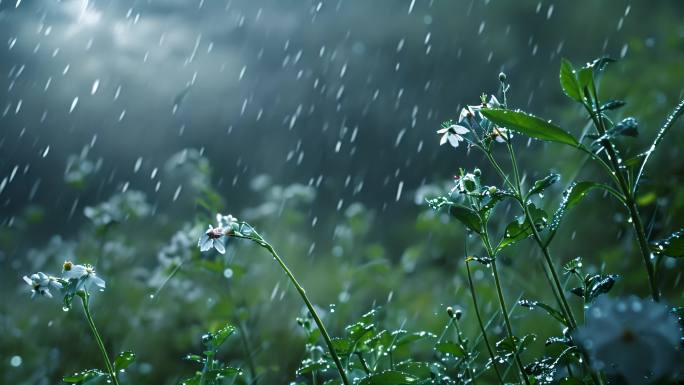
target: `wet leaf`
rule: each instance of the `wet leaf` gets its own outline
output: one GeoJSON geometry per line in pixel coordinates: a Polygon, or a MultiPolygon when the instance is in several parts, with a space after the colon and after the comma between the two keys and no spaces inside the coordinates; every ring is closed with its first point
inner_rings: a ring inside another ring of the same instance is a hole
{"type": "Polygon", "coordinates": [[[653,252],[657,255],[663,255],[671,257],[676,258],[684,257],[684,228],[676,231],[666,238],[657,242],[653,243],[652,248],[653,252]]]}
{"type": "Polygon", "coordinates": [[[626,105],[626,102],[622,100],[609,100],[602,105],[601,108],[602,111],[613,110],[619,109],[620,108],[626,105]]]}
{"type": "Polygon", "coordinates": [[[396,365],[396,370],[400,371],[407,374],[414,376],[420,380],[427,379],[431,378],[432,371],[430,366],[428,363],[420,362],[416,362],[406,361],[408,362],[403,362],[396,365]]]}
{"type": "Polygon", "coordinates": [[[559,76],[561,87],[564,93],[570,98],[579,102],[583,101],[581,90],[573,67],[571,62],[563,58],[561,61],[559,76]]]}
{"type": "Polygon", "coordinates": [[[397,385],[412,384],[417,382],[419,380],[413,376],[403,372],[395,370],[388,370],[383,372],[382,372],[371,375],[363,379],[359,383],[359,385],[397,385]]]}
{"type": "Polygon", "coordinates": [[[520,300],[518,303],[520,306],[532,309],[535,308],[539,308],[543,310],[548,314],[560,322],[564,325],[568,326],[568,323],[565,318],[560,311],[556,309],[551,306],[539,301],[524,300],[520,300]]]}
{"type": "Polygon", "coordinates": [[[463,206],[459,205],[452,205],[449,210],[450,214],[461,222],[465,226],[469,229],[479,234],[482,232],[482,224],[480,219],[477,213],[473,210],[463,206]]]}
{"type": "Polygon", "coordinates": [[[227,325],[220,329],[214,333],[213,344],[214,342],[214,348],[217,348],[216,349],[224,343],[227,338],[233,334],[236,330],[236,328],[230,325],[227,325]]]}
{"type": "Polygon", "coordinates": [[[534,195],[532,194],[540,193],[552,185],[558,182],[561,178],[560,174],[552,173],[544,178],[536,181],[535,182],[530,190],[527,195],[528,197],[534,195]]]}
{"type": "Polygon", "coordinates": [[[114,360],[113,366],[115,370],[122,370],[128,368],[135,361],[136,357],[135,353],[131,351],[126,351],[119,354],[114,360]]]}
{"type": "Polygon", "coordinates": [[[69,383],[84,383],[82,382],[98,379],[108,375],[103,372],[97,369],[90,369],[67,376],[62,377],[62,381],[69,383]]]}
{"type": "Polygon", "coordinates": [[[500,109],[482,109],[481,112],[484,116],[495,124],[537,139],[561,143],[576,147],[580,145],[575,138],[561,128],[538,117],[523,112],[500,109]]]}
{"type": "Polygon", "coordinates": [[[441,342],[435,345],[435,350],[445,354],[448,354],[454,357],[466,357],[467,353],[466,352],[461,345],[453,342],[441,342]]]}

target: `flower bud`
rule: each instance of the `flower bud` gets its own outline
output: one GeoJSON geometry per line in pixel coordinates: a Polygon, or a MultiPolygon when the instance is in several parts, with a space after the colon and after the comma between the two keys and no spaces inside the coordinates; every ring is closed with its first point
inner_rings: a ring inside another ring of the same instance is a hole
{"type": "Polygon", "coordinates": [[[481,175],[481,170],[479,168],[475,168],[473,172],[475,176],[480,177],[481,175]]]}
{"type": "Polygon", "coordinates": [[[490,186],[488,189],[489,194],[491,195],[496,193],[497,191],[497,187],[493,186],[490,186]]]}
{"type": "Polygon", "coordinates": [[[454,318],[455,315],[454,312],[453,308],[450,305],[449,307],[447,307],[446,311],[448,316],[450,317],[448,318],[454,318]]]}
{"type": "Polygon", "coordinates": [[[454,314],[454,317],[457,319],[455,320],[460,320],[462,316],[462,310],[458,309],[457,309],[454,314]]]}
{"type": "Polygon", "coordinates": [[[507,76],[504,72],[500,72],[499,77],[500,82],[506,82],[507,80],[507,76]]]}

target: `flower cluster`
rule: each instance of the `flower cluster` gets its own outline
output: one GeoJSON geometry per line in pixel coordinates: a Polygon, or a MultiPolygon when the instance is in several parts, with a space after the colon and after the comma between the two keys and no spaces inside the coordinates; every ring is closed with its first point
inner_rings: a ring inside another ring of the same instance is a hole
{"type": "MultiPolygon", "coordinates": [[[[481,104],[477,105],[468,105],[462,109],[459,115],[458,122],[454,123],[450,120],[443,123],[441,128],[436,132],[441,135],[440,141],[440,145],[448,143],[455,148],[459,147],[459,143],[468,140],[465,135],[474,132],[474,128],[480,128],[485,136],[485,139],[492,140],[503,144],[512,138],[512,133],[505,128],[496,126],[492,124],[483,117],[480,112],[484,108],[499,108],[504,107],[493,94],[488,101],[484,95],[481,104]]],[[[479,139],[476,134],[475,139],[479,139]]]]}
{"type": "Polygon", "coordinates": [[[101,278],[97,276],[93,266],[76,264],[70,261],[65,261],[63,265],[63,272],[62,277],[58,277],[46,274],[42,272],[35,273],[29,276],[23,276],[23,280],[31,287],[32,299],[37,294],[50,298],[54,297],[49,289],[76,292],[80,290],[90,291],[96,288],[103,290],[106,286],[105,281],[101,278]]]}
{"type": "Polygon", "coordinates": [[[224,254],[226,250],[225,247],[225,243],[227,236],[232,235],[234,231],[238,230],[239,224],[236,218],[231,215],[225,216],[221,214],[216,215],[217,228],[210,225],[207,231],[203,233],[198,242],[198,246],[201,252],[209,251],[213,248],[220,253],[224,254]]]}

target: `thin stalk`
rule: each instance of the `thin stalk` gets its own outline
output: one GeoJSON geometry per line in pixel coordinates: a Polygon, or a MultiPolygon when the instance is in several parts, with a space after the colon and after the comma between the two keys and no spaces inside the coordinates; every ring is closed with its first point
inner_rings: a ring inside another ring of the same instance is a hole
{"type": "Polygon", "coordinates": [[[253,359],[253,354],[248,340],[246,334],[246,330],[242,323],[243,322],[238,323],[239,332],[245,353],[247,357],[247,362],[251,378],[250,384],[255,385],[257,384],[257,380],[255,367],[253,359]]]}
{"type": "Polygon", "coordinates": [[[522,188],[519,174],[519,170],[514,150],[510,141],[506,141],[509,152],[516,185],[516,193],[520,199],[519,202],[532,231],[535,240],[542,252],[544,259],[552,278],[555,289],[558,294],[559,304],[570,325],[571,329],[575,329],[577,326],[572,310],[568,303],[556,269],[551,258],[547,245],[543,242],[539,233],[536,228],[534,221],[527,205],[523,200],[522,188]]]}
{"type": "Polygon", "coordinates": [[[86,291],[84,295],[80,295],[82,302],[85,315],[90,328],[95,339],[103,359],[105,362],[106,369],[114,385],[119,385],[118,379],[102,340],[100,335],[97,330],[92,316],[89,309],[89,295],[86,291]]]}
{"type": "Polygon", "coordinates": [[[474,287],[472,276],[468,261],[465,262],[469,284],[470,291],[473,302],[474,309],[476,316],[485,344],[486,348],[488,352],[495,372],[500,384],[504,385],[504,381],[499,370],[497,366],[497,361],[487,335],[485,327],[483,323],[479,308],[477,297],[474,287]]]}
{"type": "MultiPolygon", "coordinates": [[[[491,260],[491,268],[495,283],[497,295],[508,336],[515,345],[516,341],[508,314],[508,308],[506,304],[501,285],[497,267],[496,258],[490,243],[486,229],[482,232],[482,239],[487,251],[488,255],[491,260]]],[[[529,385],[529,380],[524,370],[524,367],[516,350],[514,353],[514,358],[520,374],[525,384],[529,385]]]]}
{"type": "Polygon", "coordinates": [[[454,324],[456,331],[458,343],[463,347],[466,354],[466,367],[471,384],[475,384],[473,375],[473,371],[471,367],[470,358],[470,353],[466,346],[460,328],[459,321],[456,317],[452,317],[450,322],[454,324]]]}
{"type": "MultiPolygon", "coordinates": [[[[623,195],[637,240],[647,273],[650,288],[652,297],[655,302],[659,302],[660,296],[651,257],[651,252],[645,235],[645,231],[636,204],[633,193],[622,172],[617,156],[611,143],[607,140],[602,140],[601,144],[605,150],[613,170],[613,173],[617,179],[618,185],[623,195]]],[[[596,107],[596,114],[586,103],[584,105],[590,115],[599,134],[603,135],[606,131],[601,114],[600,104],[597,93],[595,88],[593,89],[596,107]]]]}
{"type": "Polygon", "coordinates": [[[268,250],[281,267],[296,288],[301,297],[314,320],[324,339],[328,348],[329,352],[333,359],[342,380],[345,385],[351,385],[351,384],[345,372],[341,361],[335,350],[330,337],[324,325],[311,302],[306,294],[305,290],[296,279],[288,267],[270,244],[262,240],[262,246],[268,250]]]}

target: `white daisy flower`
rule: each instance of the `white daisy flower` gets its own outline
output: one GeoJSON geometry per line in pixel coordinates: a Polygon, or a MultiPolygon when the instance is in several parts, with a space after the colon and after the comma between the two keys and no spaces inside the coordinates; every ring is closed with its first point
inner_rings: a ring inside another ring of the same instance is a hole
{"type": "Polygon", "coordinates": [[[96,275],[94,267],[90,265],[85,265],[75,264],[70,261],[65,261],[63,267],[63,272],[64,278],[82,280],[82,284],[88,291],[94,287],[102,289],[106,288],[106,284],[104,280],[96,275]]]}
{"type": "Polygon", "coordinates": [[[198,246],[201,252],[207,251],[213,248],[215,248],[219,253],[224,254],[225,252],[225,246],[223,242],[223,239],[225,235],[225,230],[221,227],[214,228],[209,224],[209,229],[201,236],[198,242],[198,246]]]}
{"type": "Polygon", "coordinates": [[[597,370],[603,370],[607,373],[621,376],[629,385],[644,384],[661,379],[667,375],[681,374],[682,353],[678,347],[682,334],[677,320],[670,312],[666,305],[638,298],[633,296],[625,299],[612,299],[604,296],[599,298],[587,312],[586,324],[575,332],[574,338],[590,355],[592,363],[597,370]]]}
{"type": "Polygon", "coordinates": [[[52,295],[49,288],[62,289],[63,285],[58,281],[56,277],[49,276],[41,272],[33,274],[29,277],[27,276],[23,276],[23,280],[32,288],[32,293],[31,298],[34,298],[36,294],[39,294],[52,299],[52,295]]]}
{"type": "Polygon", "coordinates": [[[463,126],[455,124],[441,129],[436,132],[442,135],[440,141],[440,145],[446,144],[447,140],[452,147],[457,148],[460,142],[464,140],[463,135],[469,132],[467,128],[463,126]]]}

